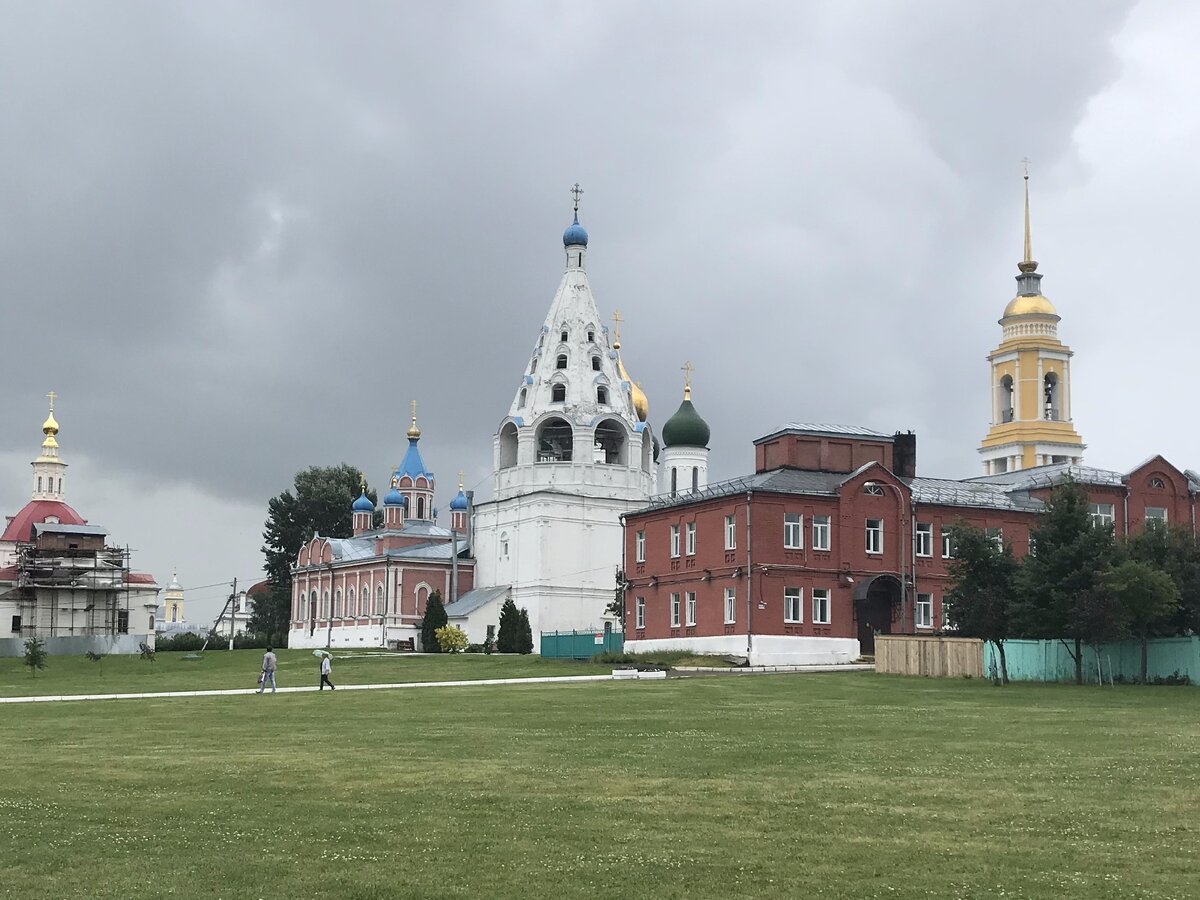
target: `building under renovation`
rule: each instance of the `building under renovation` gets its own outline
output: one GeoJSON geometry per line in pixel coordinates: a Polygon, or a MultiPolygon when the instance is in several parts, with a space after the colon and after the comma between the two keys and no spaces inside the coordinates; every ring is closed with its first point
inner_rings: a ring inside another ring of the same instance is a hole
{"type": "Polygon", "coordinates": [[[52,393],[50,413],[43,425],[44,439],[40,455],[33,461],[33,491],[31,501],[14,516],[9,516],[0,541],[0,656],[20,656],[29,637],[42,639],[49,653],[136,653],[143,643],[153,648],[158,589],[154,576],[131,571],[129,548],[110,546],[106,529],[91,525],[64,501],[65,464],[59,456],[52,393]]]}

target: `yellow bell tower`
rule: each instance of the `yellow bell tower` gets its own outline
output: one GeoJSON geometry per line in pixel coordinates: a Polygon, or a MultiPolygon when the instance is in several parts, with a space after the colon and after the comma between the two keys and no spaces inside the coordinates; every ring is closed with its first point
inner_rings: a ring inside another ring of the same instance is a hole
{"type": "Polygon", "coordinates": [[[1057,328],[1060,317],[1040,288],[1041,275],[1031,253],[1028,172],[1026,168],[1024,258],[1018,265],[1018,295],[1007,305],[999,322],[1003,329],[1001,344],[990,354],[992,410],[990,429],[979,447],[985,476],[1058,463],[1080,464],[1085,446],[1071,419],[1070,363],[1073,352],[1058,339],[1057,328]]]}

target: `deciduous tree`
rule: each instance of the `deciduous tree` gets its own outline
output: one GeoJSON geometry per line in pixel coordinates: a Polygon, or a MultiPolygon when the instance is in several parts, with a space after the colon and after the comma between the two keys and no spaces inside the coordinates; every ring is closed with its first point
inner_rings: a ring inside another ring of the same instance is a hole
{"type": "Polygon", "coordinates": [[[1009,684],[1004,641],[1012,636],[1013,608],[1019,565],[1014,558],[1009,543],[999,544],[980,529],[961,524],[954,526],[955,555],[948,567],[954,587],[942,597],[948,614],[958,633],[993,643],[999,656],[1002,684],[1009,684]]]}
{"type": "Polygon", "coordinates": [[[47,655],[44,641],[32,636],[24,642],[24,664],[30,668],[31,675],[36,676],[36,671],[45,667],[47,655]]]}
{"type": "Polygon", "coordinates": [[[1149,638],[1169,632],[1171,619],[1179,605],[1179,592],[1174,581],[1166,572],[1156,569],[1147,563],[1135,560],[1127,560],[1106,572],[1101,582],[1103,593],[1110,603],[1117,603],[1123,612],[1122,624],[1140,642],[1140,682],[1145,683],[1147,679],[1149,638]]]}

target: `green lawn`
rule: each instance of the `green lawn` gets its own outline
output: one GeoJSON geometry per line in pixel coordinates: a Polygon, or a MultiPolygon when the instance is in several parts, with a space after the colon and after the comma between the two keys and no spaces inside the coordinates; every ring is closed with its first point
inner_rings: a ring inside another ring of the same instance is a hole
{"type": "Polygon", "coordinates": [[[684,678],[665,681],[0,705],[4,752],[0,797],[0,897],[137,897],[310,898],[473,897],[739,898],[744,897],[1193,898],[1200,878],[1200,690],[1017,685],[1002,690],[977,681],[902,679],[868,674],[684,678]]]}
{"type": "MultiPolygon", "coordinates": [[[[48,657],[46,668],[33,675],[22,659],[0,659],[0,696],[18,696],[105,693],[139,693],[160,691],[253,688],[260,670],[263,650],[206,651],[200,660],[188,660],[182,652],[160,652],[152,662],[136,656],[107,656],[95,663],[82,656],[48,657]]],[[[380,654],[376,651],[333,650],[333,683],[355,684],[562,675],[598,674],[611,672],[612,666],[546,659],[533,655],[520,657],[473,654],[436,655],[380,654]]],[[[310,650],[278,650],[277,687],[316,686],[319,680],[318,660],[310,650]]]]}

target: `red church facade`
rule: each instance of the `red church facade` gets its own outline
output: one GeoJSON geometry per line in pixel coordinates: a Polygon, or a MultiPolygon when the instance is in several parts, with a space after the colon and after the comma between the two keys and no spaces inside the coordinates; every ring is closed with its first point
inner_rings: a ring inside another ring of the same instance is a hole
{"type": "Polygon", "coordinates": [[[1148,519],[1194,525],[1200,479],[1156,457],[1126,474],[1061,464],[965,481],[917,477],[915,435],[886,435],[864,429],[794,424],[756,441],[756,473],[697,491],[659,497],[649,506],[625,517],[625,635],[628,649],[681,649],[746,656],[758,664],[845,662],[872,651],[876,633],[934,634],[945,626],[941,600],[949,588],[948,563],[953,554],[952,526],[964,522],[1010,542],[1019,557],[1028,552],[1030,530],[1055,484],[1072,477],[1087,491],[1096,523],[1113,525],[1118,536],[1138,531],[1148,519]]]}

